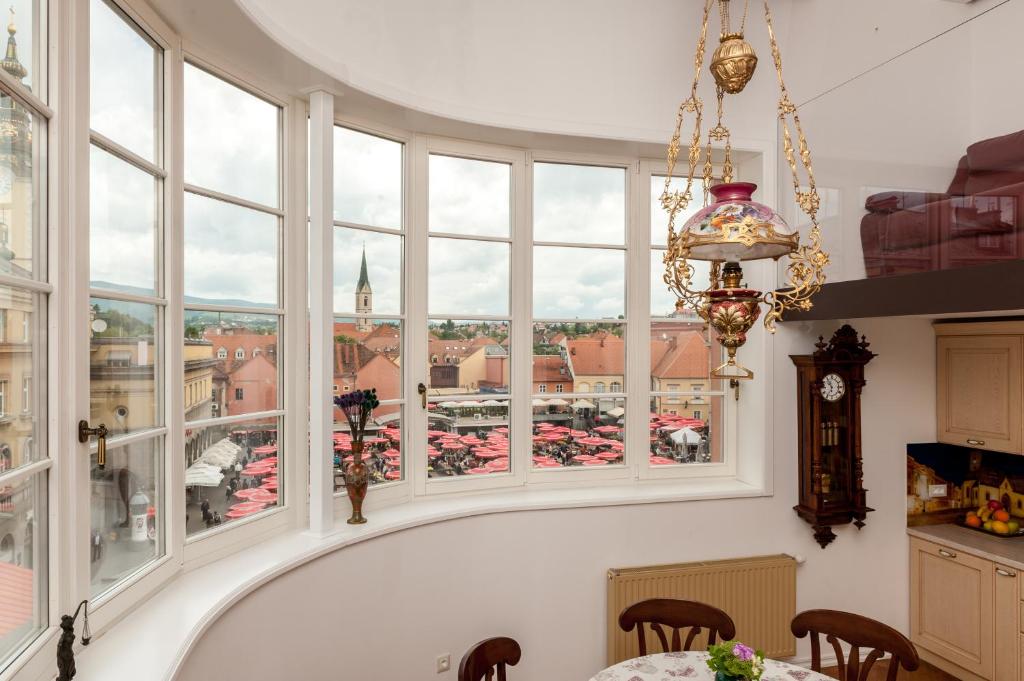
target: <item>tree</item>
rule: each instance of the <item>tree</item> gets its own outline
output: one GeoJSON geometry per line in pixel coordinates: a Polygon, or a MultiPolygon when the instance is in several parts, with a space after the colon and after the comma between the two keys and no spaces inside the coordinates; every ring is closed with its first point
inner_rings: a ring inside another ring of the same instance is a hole
{"type": "Polygon", "coordinates": [[[356,339],[344,334],[340,334],[334,337],[335,343],[349,345],[353,345],[357,344],[356,339]]]}

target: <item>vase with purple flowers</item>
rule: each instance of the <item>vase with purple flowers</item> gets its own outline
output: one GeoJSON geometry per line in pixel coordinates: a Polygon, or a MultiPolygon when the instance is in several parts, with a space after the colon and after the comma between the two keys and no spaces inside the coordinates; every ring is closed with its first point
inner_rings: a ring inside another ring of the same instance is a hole
{"type": "Polygon", "coordinates": [[[334,403],[344,414],[348,423],[351,439],[352,460],[344,470],[344,476],[346,491],[352,506],[352,513],[347,522],[351,524],[361,524],[367,522],[362,513],[362,506],[367,492],[369,480],[369,470],[363,460],[364,438],[367,423],[372,415],[372,410],[380,405],[375,389],[359,390],[334,397],[334,403]]]}
{"type": "Polygon", "coordinates": [[[715,645],[709,646],[707,663],[709,668],[714,672],[716,681],[758,681],[761,677],[765,668],[763,651],[755,649],[737,641],[728,641],[715,645]]]}

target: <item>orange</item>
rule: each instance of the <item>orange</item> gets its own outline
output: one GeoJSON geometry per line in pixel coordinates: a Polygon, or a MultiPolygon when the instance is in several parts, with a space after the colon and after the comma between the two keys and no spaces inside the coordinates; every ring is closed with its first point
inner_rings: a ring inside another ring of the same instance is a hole
{"type": "Polygon", "coordinates": [[[1009,534],[1010,529],[1007,523],[1000,521],[993,521],[991,527],[992,531],[998,534],[1009,534]]]}
{"type": "Polygon", "coordinates": [[[1005,510],[998,510],[992,516],[993,520],[1004,522],[1008,522],[1010,519],[1010,514],[1005,510]]]}
{"type": "Polygon", "coordinates": [[[977,528],[982,526],[982,522],[980,518],[976,515],[970,514],[972,515],[968,515],[965,521],[966,525],[977,528]]]}

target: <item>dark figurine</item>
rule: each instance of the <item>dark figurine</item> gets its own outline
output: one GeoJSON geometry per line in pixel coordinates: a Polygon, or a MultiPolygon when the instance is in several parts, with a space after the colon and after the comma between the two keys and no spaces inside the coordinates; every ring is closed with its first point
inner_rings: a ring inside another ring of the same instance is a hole
{"type": "Polygon", "coordinates": [[[60,625],[62,632],[58,643],[57,654],[58,677],[56,681],[71,681],[75,676],[76,670],[73,647],[76,638],[74,627],[79,613],[85,606],[84,617],[84,624],[82,640],[83,645],[88,645],[91,640],[91,635],[88,620],[88,600],[83,600],[76,609],[74,615],[62,615],[60,625]]]}

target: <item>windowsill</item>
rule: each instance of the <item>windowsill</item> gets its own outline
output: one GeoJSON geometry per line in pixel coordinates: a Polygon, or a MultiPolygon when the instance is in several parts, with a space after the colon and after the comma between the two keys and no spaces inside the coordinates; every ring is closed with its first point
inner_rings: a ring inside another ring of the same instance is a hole
{"type": "Polygon", "coordinates": [[[333,551],[394,532],[455,519],[496,513],[603,506],[612,506],[766,496],[765,490],[732,478],[676,479],[670,482],[647,481],[590,488],[533,489],[521,488],[485,494],[420,499],[373,511],[366,525],[350,526],[341,519],[330,534],[320,537],[304,531],[291,531],[245,549],[240,552],[174,578],[148,600],[78,653],[77,667],[82,678],[102,678],[106,681],[162,681],[173,679],[189,650],[210,624],[241,598],[279,575],[333,551]]]}

